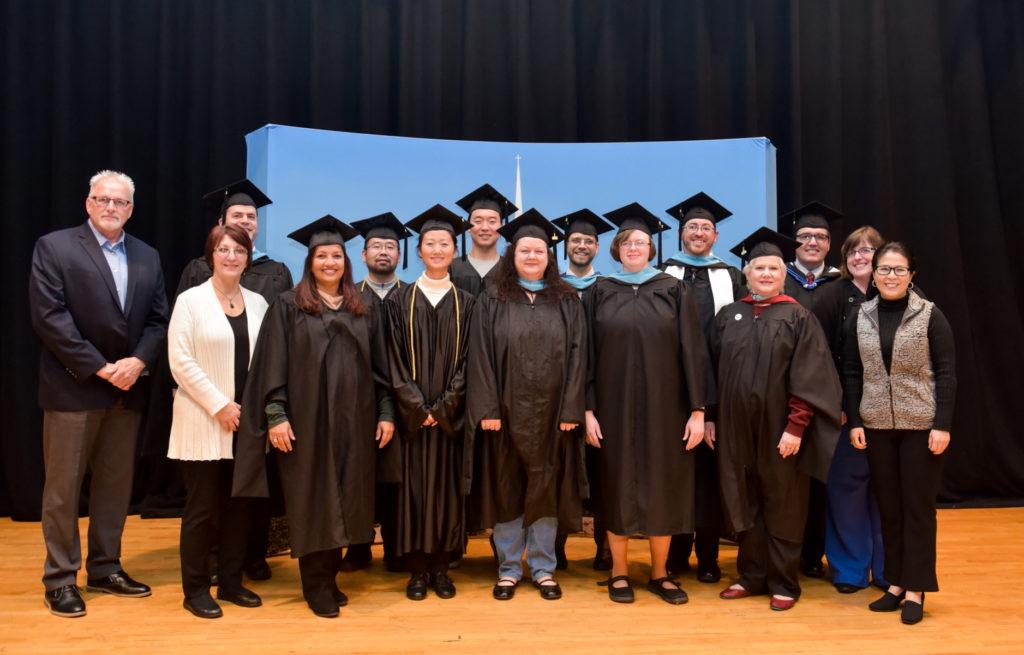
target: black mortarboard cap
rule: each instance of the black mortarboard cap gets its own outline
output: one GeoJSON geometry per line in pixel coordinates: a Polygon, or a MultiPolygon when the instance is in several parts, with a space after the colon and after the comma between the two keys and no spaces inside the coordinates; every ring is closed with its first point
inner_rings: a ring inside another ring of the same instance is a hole
{"type": "Polygon", "coordinates": [[[565,236],[565,256],[567,257],[568,240],[572,233],[580,233],[596,237],[615,228],[594,212],[585,208],[552,220],[553,224],[562,230],[565,236]]]}
{"type": "Polygon", "coordinates": [[[519,239],[525,237],[533,237],[546,241],[549,246],[553,246],[564,239],[562,233],[536,209],[530,209],[497,230],[510,243],[514,243],[519,239]]]}
{"type": "Polygon", "coordinates": [[[380,238],[398,241],[403,241],[402,247],[403,251],[403,269],[407,268],[408,262],[408,253],[405,244],[405,240],[411,233],[392,212],[386,212],[369,218],[353,222],[352,227],[359,231],[365,241],[374,238],[380,238]]]}
{"type": "Polygon", "coordinates": [[[468,217],[474,210],[482,208],[496,210],[504,223],[507,217],[518,210],[517,206],[490,185],[484,184],[455,203],[464,210],[468,217]]]}
{"type": "Polygon", "coordinates": [[[793,260],[799,243],[793,239],[767,227],[760,227],[734,247],[730,251],[746,263],[757,257],[772,255],[781,257],[785,263],[793,260]]]}
{"type": "Polygon", "coordinates": [[[346,223],[329,214],[328,214],[288,234],[288,237],[311,249],[321,245],[335,244],[343,246],[346,241],[359,236],[359,232],[346,223]]]}
{"type": "Polygon", "coordinates": [[[678,241],[678,248],[682,250],[682,229],[689,220],[697,218],[708,220],[715,224],[732,216],[732,212],[727,209],[704,192],[699,192],[665,211],[679,222],[680,231],[678,241]]]}
{"type": "Polygon", "coordinates": [[[209,192],[202,197],[203,204],[209,214],[214,215],[219,219],[230,206],[237,205],[243,205],[252,206],[258,209],[273,202],[256,185],[247,179],[243,179],[218,189],[209,192]]]}
{"type": "Polygon", "coordinates": [[[657,235],[658,241],[658,265],[662,265],[662,240],[661,233],[670,228],[667,224],[637,202],[633,202],[620,208],[607,212],[603,216],[619,227],[619,232],[627,230],[639,229],[652,236],[657,235]]]}
{"type": "Polygon", "coordinates": [[[462,234],[467,228],[467,223],[456,214],[440,204],[436,204],[406,223],[405,227],[420,234],[433,230],[445,230],[451,232],[453,236],[462,234]]]}
{"type": "Polygon", "coordinates": [[[843,217],[842,213],[817,201],[812,201],[802,207],[780,216],[778,220],[778,228],[780,232],[792,236],[796,235],[797,230],[806,227],[810,227],[826,229],[831,231],[831,223],[843,217]]]}

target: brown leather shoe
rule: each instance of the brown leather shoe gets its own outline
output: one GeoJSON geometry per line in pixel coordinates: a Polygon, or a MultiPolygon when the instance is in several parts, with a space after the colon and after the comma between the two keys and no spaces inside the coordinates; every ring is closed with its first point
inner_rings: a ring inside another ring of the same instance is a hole
{"type": "Polygon", "coordinates": [[[798,599],[784,599],[773,595],[770,600],[770,608],[774,611],[785,611],[791,609],[796,603],[798,599]]]}
{"type": "Polygon", "coordinates": [[[748,597],[752,595],[750,591],[742,587],[737,589],[729,587],[720,592],[719,597],[725,600],[733,600],[748,597]]]}

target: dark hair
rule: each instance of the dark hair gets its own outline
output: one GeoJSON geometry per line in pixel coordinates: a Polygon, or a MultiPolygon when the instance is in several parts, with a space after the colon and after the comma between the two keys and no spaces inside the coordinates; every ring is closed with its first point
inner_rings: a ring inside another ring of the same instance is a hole
{"type": "MultiPolygon", "coordinates": [[[[611,243],[610,253],[614,261],[621,263],[619,253],[622,243],[628,239],[628,235],[632,234],[637,228],[618,231],[611,243]]],[[[650,244],[650,250],[648,262],[652,261],[657,255],[657,249],[653,237],[649,234],[650,244]]],[[[638,230],[640,231],[646,234],[643,230],[638,230]]]]}
{"type": "Polygon", "coordinates": [[[873,270],[877,268],[879,259],[884,255],[888,253],[895,253],[901,255],[907,259],[909,272],[916,272],[916,267],[914,255],[907,245],[898,241],[891,241],[886,243],[876,250],[872,262],[872,266],[873,270]]]}
{"type": "MultiPolygon", "coordinates": [[[[326,244],[309,249],[304,262],[302,276],[294,288],[295,294],[295,305],[305,313],[313,315],[320,315],[325,305],[316,288],[316,282],[311,270],[311,264],[317,249],[334,244],[326,244]]],[[[351,270],[351,263],[345,248],[341,246],[344,258],[344,269],[339,287],[342,298],[341,308],[355,316],[363,316],[368,314],[368,310],[353,282],[351,270]]]]}
{"type": "Polygon", "coordinates": [[[885,243],[883,238],[877,230],[871,226],[863,226],[851,232],[845,240],[841,248],[841,257],[840,268],[841,276],[846,279],[851,279],[847,264],[847,260],[850,254],[862,240],[869,243],[876,251],[885,243]]]}
{"type": "MultiPolygon", "coordinates": [[[[496,265],[494,285],[495,296],[502,301],[509,301],[522,297],[523,291],[518,282],[518,274],[515,268],[515,242],[507,246],[504,253],[496,265]]],[[[550,246],[547,250],[548,256],[548,262],[542,278],[545,284],[545,288],[538,292],[537,296],[556,298],[576,293],[575,289],[562,280],[558,268],[556,252],[550,246]]]]}
{"type": "Polygon", "coordinates": [[[204,249],[204,259],[212,271],[214,267],[213,262],[213,254],[225,237],[228,237],[246,249],[247,253],[246,264],[246,269],[251,264],[253,247],[252,241],[246,231],[236,226],[215,225],[208,234],[204,249]]]}

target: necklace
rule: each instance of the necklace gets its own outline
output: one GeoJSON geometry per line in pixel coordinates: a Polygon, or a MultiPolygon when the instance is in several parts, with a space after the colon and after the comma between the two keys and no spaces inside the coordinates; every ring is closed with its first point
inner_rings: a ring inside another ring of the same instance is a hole
{"type": "Polygon", "coordinates": [[[211,282],[211,284],[217,293],[221,295],[229,304],[230,309],[236,308],[233,302],[238,296],[241,290],[240,286],[233,295],[229,296],[220,290],[211,282]]]}

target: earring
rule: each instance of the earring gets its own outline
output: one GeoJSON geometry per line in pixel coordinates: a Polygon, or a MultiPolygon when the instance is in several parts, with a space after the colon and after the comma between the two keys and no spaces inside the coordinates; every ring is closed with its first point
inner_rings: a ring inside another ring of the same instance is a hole
{"type": "Polygon", "coordinates": [[[908,289],[913,289],[914,287],[914,286],[913,282],[910,282],[908,286],[908,289]]]}
{"type": "Polygon", "coordinates": [[[871,281],[871,286],[877,288],[876,282],[873,278],[871,281]]]}

